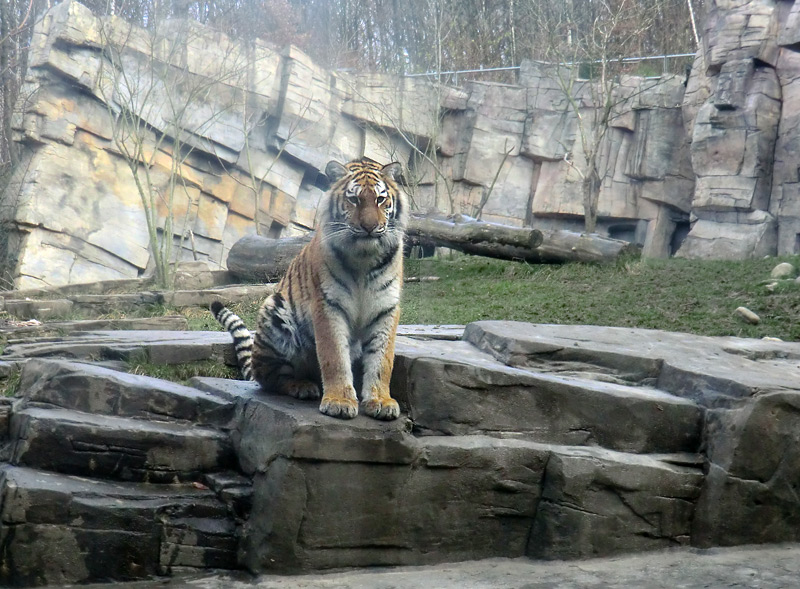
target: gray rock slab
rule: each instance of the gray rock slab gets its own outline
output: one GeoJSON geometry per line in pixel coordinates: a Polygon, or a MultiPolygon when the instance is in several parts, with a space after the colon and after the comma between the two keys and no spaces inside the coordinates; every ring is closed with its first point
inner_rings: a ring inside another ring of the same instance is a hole
{"type": "Polygon", "coordinates": [[[464,331],[464,325],[398,325],[397,335],[418,339],[460,340],[464,331]]]}
{"type": "Polygon", "coordinates": [[[158,557],[161,537],[177,538],[179,530],[186,530],[180,541],[201,551],[213,536],[218,547],[234,541],[233,523],[225,506],[209,491],[190,485],[157,485],[93,480],[5,465],[0,468],[0,490],[2,497],[0,508],[0,535],[3,539],[0,553],[4,562],[14,562],[14,567],[4,567],[0,574],[1,581],[15,585],[55,585],[107,578],[127,579],[151,576],[160,572],[166,562],[158,557]],[[198,535],[198,528],[209,531],[198,535]]]}
{"type": "Polygon", "coordinates": [[[162,421],[174,421],[196,425],[211,425],[219,427],[231,427],[236,411],[235,401],[229,397],[217,395],[160,379],[126,373],[84,363],[34,358],[24,364],[21,375],[20,394],[26,403],[43,404],[98,415],[110,415],[162,421]]]}
{"type": "Polygon", "coordinates": [[[68,474],[132,481],[163,483],[200,480],[203,472],[232,468],[236,461],[228,435],[216,430],[166,422],[156,422],[85,413],[71,410],[26,407],[13,413],[11,419],[11,437],[14,441],[11,457],[11,464],[28,466],[68,474]]]}
{"type": "MultiPolygon", "coordinates": [[[[316,403],[267,394],[253,384],[220,379],[194,378],[193,385],[226,394],[238,390],[243,404],[239,430],[233,435],[242,468],[253,476],[252,512],[243,530],[243,561],[252,571],[434,562],[497,556],[520,556],[540,549],[531,539],[534,530],[554,548],[548,557],[585,555],[601,543],[608,554],[687,542],[692,509],[703,475],[695,455],[634,455],[595,448],[556,445],[482,435],[412,436],[404,419],[387,424],[360,416],[349,421],[332,420],[318,412],[316,403]],[[574,518],[575,527],[561,526],[564,508],[584,511],[585,520],[574,518]],[[542,507],[542,492],[548,492],[549,505],[542,507]],[[615,542],[604,542],[607,533],[615,534],[615,542]],[[641,534],[652,534],[652,540],[642,543],[641,534]],[[649,527],[642,523],[642,514],[651,521],[649,527]]],[[[491,358],[474,351],[487,362],[498,364],[491,358]]],[[[451,346],[460,342],[425,342],[451,346]]]]}
{"type": "Polygon", "coordinates": [[[13,317],[25,320],[34,318],[43,320],[68,316],[73,312],[74,305],[73,301],[66,299],[36,300],[25,299],[21,300],[10,299],[6,298],[4,302],[4,310],[13,317]]]}
{"type": "Polygon", "coordinates": [[[31,336],[47,333],[73,333],[77,331],[120,330],[161,330],[184,331],[188,329],[188,320],[182,316],[165,316],[152,318],[105,319],[64,321],[48,321],[44,323],[33,323],[8,321],[7,323],[0,325],[0,333],[8,334],[10,343],[15,343],[15,338],[24,338],[28,342],[31,336]]]}
{"type": "Polygon", "coordinates": [[[709,469],[696,510],[694,534],[695,541],[699,546],[730,545],[752,542],[759,543],[800,540],[800,512],[797,505],[797,485],[800,478],[800,458],[795,450],[800,442],[800,391],[783,391],[760,395],[745,407],[729,410],[716,410],[709,413],[707,430],[709,469]]]}
{"type": "Polygon", "coordinates": [[[696,452],[700,444],[704,410],[692,402],[649,387],[638,387],[592,379],[541,373],[506,366],[465,342],[419,342],[400,340],[397,346],[393,390],[399,401],[407,407],[415,427],[424,432],[453,435],[488,434],[521,437],[547,443],[574,445],[595,445],[632,452],[696,452]]]}
{"type": "Polygon", "coordinates": [[[303,460],[323,460],[341,462],[365,462],[409,464],[415,460],[419,452],[415,438],[409,434],[410,424],[403,418],[389,422],[383,422],[361,415],[346,422],[331,419],[318,411],[318,401],[299,400],[262,391],[256,383],[212,378],[194,378],[191,382],[200,389],[218,394],[238,394],[240,398],[239,428],[233,435],[240,464],[245,473],[251,474],[263,470],[279,456],[303,460]]]}
{"type": "MultiPolygon", "coordinates": [[[[277,396],[248,381],[193,378],[188,391],[108,373],[108,399],[95,388],[104,371],[63,360],[31,360],[23,380],[28,393],[12,405],[10,438],[16,454],[43,468],[109,476],[168,481],[170,474],[210,486],[244,522],[239,563],[253,571],[415,564],[526,554],[549,558],[580,558],[673,546],[798,540],[796,482],[800,468],[792,456],[798,440],[800,344],[733,338],[709,338],[647,330],[582,326],[537,325],[491,321],[466,325],[462,340],[454,339],[462,328],[407,328],[398,338],[393,390],[405,414],[389,423],[364,417],[343,421],[319,414],[318,403],[277,396]],[[223,407],[225,433],[196,425],[187,431],[211,432],[203,442],[191,441],[177,430],[194,420],[200,422],[206,405],[210,416],[223,407]],[[128,406],[135,417],[159,417],[159,412],[182,414],[180,425],[114,416],[128,406]],[[223,445],[226,458],[213,463],[215,439],[223,445]],[[121,432],[131,424],[146,433],[128,439],[121,432]],[[176,451],[182,475],[164,457],[176,451]],[[69,399],[68,390],[86,389],[85,398],[69,399]]],[[[232,542],[202,515],[177,514],[155,557],[159,571],[172,574],[201,565],[229,566],[232,542]]],[[[103,341],[120,353],[212,343],[219,356],[231,347],[230,335],[220,332],[98,332],[32,342],[29,356],[68,351],[71,344],[103,341]]],[[[51,523],[22,521],[18,538],[42,537],[55,545],[81,545],[82,538],[51,523]]],[[[108,547],[124,545],[123,536],[109,534],[108,547]]],[[[54,510],[52,500],[34,509],[54,510]]],[[[100,514],[106,503],[98,498],[94,504],[100,514]]]]}
{"type": "Polygon", "coordinates": [[[704,480],[701,468],[672,464],[654,457],[615,453],[600,449],[554,449],[547,466],[542,496],[530,537],[528,555],[539,558],[589,558],[613,554],[636,552],[689,544],[695,503],[704,480]]]}
{"type": "Polygon", "coordinates": [[[417,563],[477,557],[481,555],[523,554],[540,492],[540,480],[548,454],[546,449],[525,442],[487,438],[465,440],[451,437],[443,440],[430,438],[421,442],[425,452],[418,463],[406,464],[291,460],[283,457],[273,460],[263,472],[254,477],[253,510],[243,533],[244,562],[252,571],[417,563]]]}
{"type": "Polygon", "coordinates": [[[157,364],[171,364],[210,359],[222,359],[225,350],[230,349],[232,339],[228,333],[218,332],[155,331],[144,332],[138,331],[96,331],[79,333],[69,337],[54,337],[36,338],[26,342],[7,346],[3,351],[4,359],[16,359],[36,357],[58,357],[78,359],[127,359],[133,355],[157,364]]]}
{"type": "Polygon", "coordinates": [[[169,291],[162,294],[164,303],[173,307],[207,307],[213,302],[218,300],[228,304],[264,299],[275,291],[275,284],[265,284],[263,285],[241,285],[207,289],[169,291]]]}
{"type": "Polygon", "coordinates": [[[636,374],[655,378],[655,386],[660,390],[712,407],[736,406],[759,394],[772,391],[800,390],[800,343],[771,341],[729,337],[708,337],[654,330],[592,326],[542,325],[497,321],[473,323],[467,326],[464,338],[502,361],[517,366],[545,367],[551,361],[567,360],[610,369],[616,374],[636,374]]]}

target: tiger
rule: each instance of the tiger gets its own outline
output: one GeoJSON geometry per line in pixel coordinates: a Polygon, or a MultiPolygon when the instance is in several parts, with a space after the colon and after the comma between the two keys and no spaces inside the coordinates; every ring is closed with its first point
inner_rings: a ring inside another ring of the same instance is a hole
{"type": "Polygon", "coordinates": [[[256,381],[263,389],[302,399],[320,399],[319,411],[329,416],[350,420],[359,414],[359,403],[354,384],[354,369],[361,382],[361,409],[364,414],[380,420],[395,420],[400,414],[399,404],[390,394],[389,385],[394,362],[395,341],[400,312],[399,304],[403,279],[403,241],[408,218],[408,209],[404,193],[399,187],[402,165],[396,161],[383,166],[368,157],[346,163],[328,162],[325,172],[332,185],[318,207],[318,228],[311,240],[292,261],[273,294],[265,299],[258,312],[256,330],[251,334],[240,318],[218,301],[211,304],[211,313],[233,337],[237,361],[243,378],[256,381]]]}

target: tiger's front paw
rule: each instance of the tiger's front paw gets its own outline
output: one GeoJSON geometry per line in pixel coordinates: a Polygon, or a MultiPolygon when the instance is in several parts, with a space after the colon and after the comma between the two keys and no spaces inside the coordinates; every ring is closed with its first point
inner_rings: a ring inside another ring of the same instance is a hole
{"type": "Polygon", "coordinates": [[[358,402],[353,388],[348,389],[337,394],[336,392],[330,393],[326,392],[323,396],[319,409],[321,413],[334,417],[345,419],[351,419],[357,416],[358,412],[358,402]]]}
{"type": "Polygon", "coordinates": [[[364,401],[362,405],[364,413],[376,419],[385,420],[393,420],[399,418],[400,412],[398,403],[392,397],[385,397],[381,398],[374,398],[364,401]]]}

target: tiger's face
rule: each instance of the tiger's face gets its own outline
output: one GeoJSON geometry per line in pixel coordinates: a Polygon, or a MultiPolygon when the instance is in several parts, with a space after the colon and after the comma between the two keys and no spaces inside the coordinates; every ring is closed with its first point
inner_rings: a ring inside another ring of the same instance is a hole
{"type": "Polygon", "coordinates": [[[403,229],[404,222],[402,218],[403,206],[396,180],[401,171],[401,165],[396,162],[383,166],[367,158],[342,165],[332,161],[326,166],[326,174],[334,183],[330,191],[330,198],[323,223],[323,230],[331,237],[349,240],[355,248],[369,247],[369,243],[376,246],[385,241],[394,241],[398,239],[396,234],[403,229]]]}

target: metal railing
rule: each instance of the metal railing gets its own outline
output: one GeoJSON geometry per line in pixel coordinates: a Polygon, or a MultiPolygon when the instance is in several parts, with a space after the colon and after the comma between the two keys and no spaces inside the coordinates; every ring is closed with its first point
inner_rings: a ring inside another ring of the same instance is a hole
{"type": "MultiPolygon", "coordinates": [[[[430,72],[405,74],[404,77],[448,77],[452,76],[454,85],[458,85],[459,75],[482,74],[490,74],[500,72],[514,72],[517,76],[521,66],[507,66],[503,67],[482,68],[458,70],[450,70],[438,72],[434,71],[430,72]]],[[[681,53],[653,56],[639,56],[605,60],[609,63],[631,64],[652,61],[662,61],[662,76],[671,73],[683,73],[681,72],[670,72],[670,65],[678,61],[696,57],[694,53],[681,53]]],[[[592,61],[570,62],[556,63],[552,62],[534,61],[543,65],[556,66],[590,66],[594,64],[604,63],[602,59],[592,61]]],[[[650,77],[661,77],[659,76],[646,76],[650,77]]]]}

